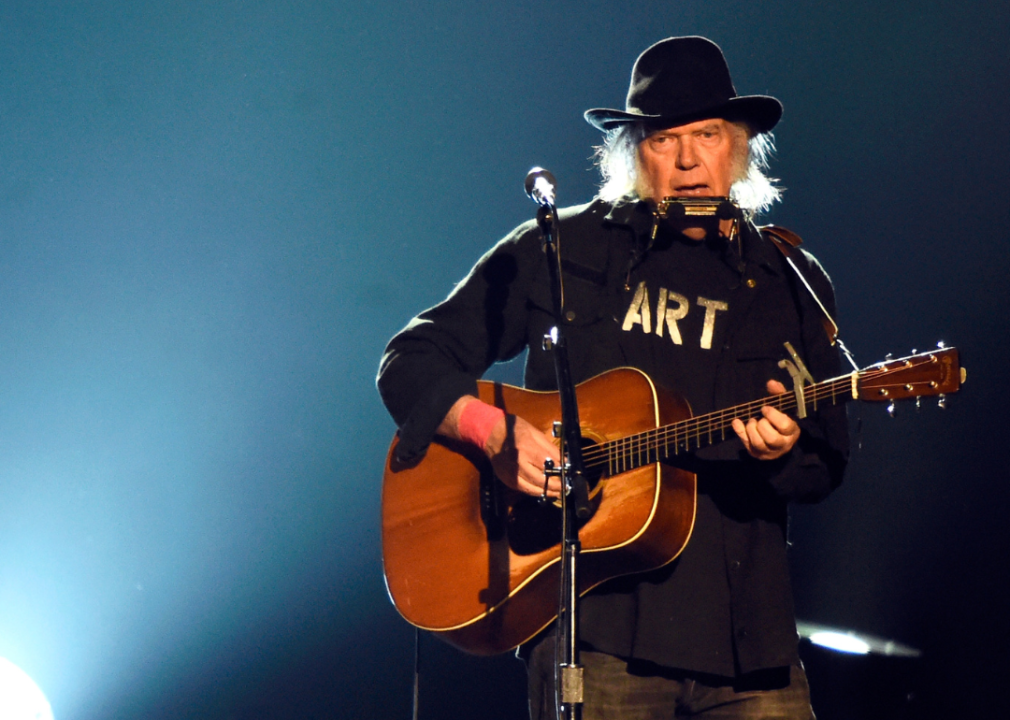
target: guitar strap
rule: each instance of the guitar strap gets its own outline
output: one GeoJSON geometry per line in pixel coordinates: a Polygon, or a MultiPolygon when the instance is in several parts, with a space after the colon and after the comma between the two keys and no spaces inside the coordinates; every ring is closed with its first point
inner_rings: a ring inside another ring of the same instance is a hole
{"type": "Polygon", "coordinates": [[[838,341],[838,325],[808,281],[793,260],[794,250],[802,244],[802,239],[790,230],[779,226],[769,225],[757,228],[783,254],[789,266],[800,280],[821,311],[822,315],[822,323],[832,346],[838,341]]]}

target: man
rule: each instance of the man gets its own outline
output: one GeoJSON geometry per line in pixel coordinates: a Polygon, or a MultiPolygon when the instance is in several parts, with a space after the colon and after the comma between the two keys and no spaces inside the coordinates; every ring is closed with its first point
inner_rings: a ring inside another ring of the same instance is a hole
{"type": "MultiPolygon", "coordinates": [[[[834,310],[830,282],[813,257],[795,248],[778,247],[752,224],[753,214],[777,199],[777,192],[761,171],[782,106],[774,97],[737,96],[720,48],[702,37],[668,38],[647,49],[635,62],[625,110],[590,109],[585,119],[607,133],[599,155],[605,183],[592,203],[560,211],[565,294],[564,329],[576,383],[618,366],[634,366],[686,398],[697,415],[783,392],[790,376],[777,365],[789,341],[817,381],[839,374],[838,357],[822,321],[834,310]],[[736,217],[659,222],[653,211],[663,197],[728,196],[745,211],[736,217]],[[806,279],[801,281],[785,261],[788,253],[806,279]]],[[[585,676],[584,718],[812,718],[806,680],[799,663],[786,556],[787,502],[820,500],[839,484],[848,448],[843,409],[823,406],[800,421],[765,406],[758,417],[734,419],[736,439],[667,460],[698,475],[698,502],[693,536],[678,559],[652,572],[613,579],[583,597],[579,630],[585,676]]],[[[475,398],[475,380],[492,364],[527,350],[525,384],[534,390],[554,389],[554,368],[540,338],[554,324],[539,231],[529,222],[514,231],[484,256],[446,301],[418,316],[388,344],[378,378],[379,391],[400,429],[399,453],[406,461],[423,453],[436,432],[477,445],[486,453],[502,483],[537,496],[545,488],[543,458],[561,461],[553,441],[521,418],[511,419],[475,398]]],[[[554,636],[549,632],[520,648],[529,665],[531,717],[553,717],[554,636]]],[[[552,478],[546,489],[557,496],[561,486],[552,478]]]]}

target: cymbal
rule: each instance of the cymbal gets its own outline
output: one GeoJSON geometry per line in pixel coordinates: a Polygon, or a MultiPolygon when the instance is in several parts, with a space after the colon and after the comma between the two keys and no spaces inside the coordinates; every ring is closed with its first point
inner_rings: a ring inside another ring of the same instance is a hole
{"type": "Polygon", "coordinates": [[[848,629],[839,628],[797,620],[797,629],[800,636],[815,644],[841,652],[857,654],[875,654],[899,657],[920,657],[923,651],[895,641],[848,629]]]}

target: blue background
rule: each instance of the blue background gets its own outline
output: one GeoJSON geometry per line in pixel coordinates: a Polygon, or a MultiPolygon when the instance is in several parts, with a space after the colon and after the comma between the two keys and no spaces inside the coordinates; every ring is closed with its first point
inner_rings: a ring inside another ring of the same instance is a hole
{"type": "MultiPolygon", "coordinates": [[[[836,280],[843,336],[863,365],[941,340],[961,346],[970,381],[945,412],[907,407],[891,422],[879,406],[862,407],[862,445],[844,487],[822,506],[796,509],[791,537],[798,611],[804,619],[894,638],[926,651],[917,668],[920,717],[999,717],[1009,708],[994,688],[1008,676],[1008,479],[1001,431],[1007,398],[1008,221],[1010,5],[922,0],[823,2],[512,2],[374,3],[229,1],[101,2],[0,2],[0,653],[27,671],[49,695],[57,720],[113,718],[406,717],[409,712],[412,635],[384,596],[378,530],[380,470],[394,428],[374,393],[374,373],[384,342],[416,312],[442,298],[493,241],[534,213],[521,184],[532,164],[552,169],[565,204],[588,201],[598,181],[589,156],[600,135],[580,119],[586,107],[622,107],[632,62],[643,48],[669,34],[704,34],[723,45],[739,92],[773,94],[786,105],[772,173],[787,190],[769,219],[799,232],[836,280]]],[[[520,717],[524,701],[522,667],[510,658],[473,661],[428,639],[431,668],[421,694],[427,717],[520,717]]]]}

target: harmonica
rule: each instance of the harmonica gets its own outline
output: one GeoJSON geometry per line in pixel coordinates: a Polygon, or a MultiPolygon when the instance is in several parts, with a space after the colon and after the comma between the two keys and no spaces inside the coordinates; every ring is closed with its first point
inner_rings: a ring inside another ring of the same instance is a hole
{"type": "Polygon", "coordinates": [[[738,206],[729,197],[715,196],[687,196],[685,197],[667,197],[657,203],[654,213],[657,218],[662,220],[686,217],[717,217],[721,219],[732,219],[739,218],[741,214],[738,206]]]}

